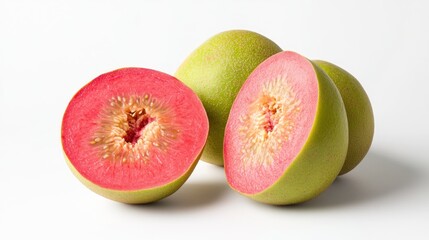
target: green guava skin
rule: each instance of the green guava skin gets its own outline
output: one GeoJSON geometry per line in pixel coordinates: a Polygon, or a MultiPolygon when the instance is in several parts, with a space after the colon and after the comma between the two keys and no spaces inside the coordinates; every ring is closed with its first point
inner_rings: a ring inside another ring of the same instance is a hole
{"type": "Polygon", "coordinates": [[[339,92],[332,81],[319,67],[312,63],[318,78],[319,87],[317,108],[314,123],[307,140],[300,152],[294,160],[287,168],[283,174],[276,182],[266,189],[261,192],[254,194],[250,194],[240,193],[250,198],[263,203],[275,205],[288,205],[301,203],[313,199],[329,187],[338,175],[344,163],[347,151],[348,141],[348,129],[346,111],[339,92]]]}
{"type": "Polygon", "coordinates": [[[357,166],[363,159],[369,150],[372,143],[374,132],[374,119],[372,107],[369,98],[364,89],[357,79],[345,70],[329,62],[318,60],[312,62],[314,62],[333,80],[341,95],[346,109],[348,122],[349,134],[349,143],[347,155],[344,165],[339,174],[340,175],[346,174],[357,166]]]}
{"type": "Polygon", "coordinates": [[[201,158],[202,160],[219,166],[223,166],[223,141],[225,128],[230,109],[235,98],[242,85],[250,74],[262,61],[278,52],[282,51],[279,46],[269,39],[257,33],[244,30],[232,30],[217,34],[205,42],[192,53],[187,58],[178,69],[175,76],[193,90],[202,101],[207,113],[209,120],[209,133],[207,142],[201,158]]]}
{"type": "Polygon", "coordinates": [[[199,156],[183,175],[171,182],[164,185],[148,189],[136,190],[129,191],[104,188],[92,182],[81,175],[77,170],[71,163],[67,156],[64,154],[67,164],[73,173],[79,180],[82,183],[91,190],[96,193],[108,199],[123,203],[132,204],[144,204],[154,202],[162,199],[174,193],[184,184],[191,174],[196,166],[198,162],[199,156]]]}

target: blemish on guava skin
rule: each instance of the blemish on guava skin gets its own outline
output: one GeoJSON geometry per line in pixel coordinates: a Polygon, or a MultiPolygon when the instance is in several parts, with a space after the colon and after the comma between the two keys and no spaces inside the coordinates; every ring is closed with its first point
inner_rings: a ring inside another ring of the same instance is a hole
{"type": "Polygon", "coordinates": [[[136,96],[125,97],[121,96],[112,97],[101,113],[99,122],[97,122],[98,128],[90,141],[100,152],[102,159],[114,161],[119,161],[123,163],[136,161],[144,163],[147,163],[152,149],[156,148],[161,151],[165,151],[177,138],[179,133],[177,127],[174,123],[176,118],[173,111],[146,93],[144,97],[136,96]]]}
{"type": "Polygon", "coordinates": [[[291,87],[287,83],[284,77],[280,76],[275,79],[266,82],[263,86],[259,96],[250,104],[248,109],[240,117],[240,121],[239,134],[242,145],[242,151],[241,160],[244,166],[258,167],[263,166],[268,166],[274,162],[274,154],[279,152],[284,142],[289,140],[290,136],[293,132],[297,115],[300,110],[300,101],[291,87]]]}

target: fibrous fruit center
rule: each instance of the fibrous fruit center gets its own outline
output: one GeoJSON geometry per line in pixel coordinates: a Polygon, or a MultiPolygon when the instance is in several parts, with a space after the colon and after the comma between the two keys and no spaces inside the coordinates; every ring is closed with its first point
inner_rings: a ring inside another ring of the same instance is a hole
{"type": "Polygon", "coordinates": [[[113,97],[101,112],[99,121],[95,123],[98,127],[89,143],[95,146],[100,152],[101,159],[119,161],[123,163],[136,161],[146,163],[154,149],[158,151],[163,151],[176,139],[179,132],[174,124],[175,118],[174,113],[160,102],[146,94],[142,97],[140,96],[120,97],[113,97]]]}
{"type": "Polygon", "coordinates": [[[271,165],[274,161],[274,154],[278,152],[285,141],[289,141],[295,126],[294,122],[300,110],[300,102],[293,90],[281,76],[265,83],[260,94],[255,101],[250,104],[248,109],[240,117],[240,124],[239,131],[240,140],[243,144],[242,149],[241,161],[248,166],[254,167],[271,165]]]}
{"type": "Polygon", "coordinates": [[[153,121],[153,118],[152,118],[147,114],[145,109],[140,109],[135,111],[131,111],[127,113],[128,130],[126,131],[126,135],[124,136],[124,140],[129,143],[135,144],[137,142],[141,135],[141,131],[149,122],[153,121]]]}
{"type": "Polygon", "coordinates": [[[268,95],[264,96],[263,96],[259,99],[259,104],[258,104],[260,108],[259,110],[260,114],[266,116],[264,117],[266,118],[262,119],[261,124],[266,132],[266,136],[264,137],[268,137],[268,133],[272,132],[274,128],[274,127],[277,123],[278,119],[278,114],[276,117],[277,110],[279,110],[279,107],[277,103],[276,98],[268,95]]]}

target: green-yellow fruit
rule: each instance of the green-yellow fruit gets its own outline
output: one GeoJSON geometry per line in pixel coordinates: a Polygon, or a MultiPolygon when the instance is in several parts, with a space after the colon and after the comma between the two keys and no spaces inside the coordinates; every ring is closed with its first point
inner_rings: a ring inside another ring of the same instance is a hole
{"type": "Polygon", "coordinates": [[[343,69],[331,63],[324,61],[316,60],[315,63],[326,72],[329,77],[333,80],[341,95],[346,109],[348,122],[349,134],[349,143],[347,155],[345,162],[341,170],[339,176],[350,171],[358,165],[368,152],[371,145],[374,133],[374,120],[373,113],[370,101],[364,89],[355,77],[343,69]]]}
{"type": "Polygon", "coordinates": [[[266,60],[257,67],[245,82],[233,104],[226,127],[224,146],[225,170],[227,181],[232,188],[245,196],[264,203],[281,205],[298,203],[306,201],[315,197],[323,191],[335,180],[343,165],[346,156],[348,143],[348,132],[346,111],[339,92],[330,78],[316,65],[306,58],[294,52],[286,51],[274,55],[266,60]]]}
{"type": "Polygon", "coordinates": [[[212,37],[195,50],[182,64],[178,69],[175,76],[196,92],[203,103],[208,115],[210,127],[207,143],[202,155],[202,160],[214,164],[221,166],[223,165],[223,140],[225,127],[231,106],[235,98],[243,83],[254,69],[263,61],[272,55],[281,51],[281,48],[271,40],[257,33],[244,30],[233,30],[220,33],[212,37]]]}

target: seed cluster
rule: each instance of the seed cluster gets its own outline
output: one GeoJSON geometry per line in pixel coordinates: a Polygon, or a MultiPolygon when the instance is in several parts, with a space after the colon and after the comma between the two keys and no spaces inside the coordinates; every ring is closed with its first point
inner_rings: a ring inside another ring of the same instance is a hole
{"type": "Polygon", "coordinates": [[[245,166],[256,167],[267,167],[274,162],[274,153],[279,152],[284,142],[290,140],[290,136],[294,129],[294,125],[297,114],[300,110],[300,101],[291,87],[287,85],[286,76],[280,76],[275,79],[267,82],[263,86],[260,95],[240,117],[240,124],[239,131],[240,141],[243,143],[241,153],[241,161],[245,166]]]}
{"type": "MultiPolygon", "coordinates": [[[[96,147],[101,154],[101,158],[106,160],[117,161],[124,163],[128,163],[137,161],[141,163],[147,163],[151,157],[151,148],[155,148],[160,151],[164,151],[177,139],[179,132],[174,124],[175,120],[175,116],[173,111],[146,93],[143,97],[139,96],[133,96],[127,97],[121,96],[113,97],[101,112],[99,121],[95,123],[98,127],[89,143],[96,147]]],[[[159,162],[159,158],[155,157],[159,162]]]]}

